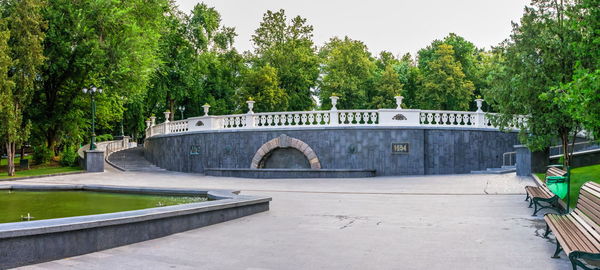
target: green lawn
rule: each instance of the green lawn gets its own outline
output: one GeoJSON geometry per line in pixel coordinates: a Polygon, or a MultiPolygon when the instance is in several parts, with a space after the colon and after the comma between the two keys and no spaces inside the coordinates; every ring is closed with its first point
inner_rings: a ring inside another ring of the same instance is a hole
{"type": "MultiPolygon", "coordinates": [[[[8,162],[9,161],[5,158],[2,158],[0,161],[0,166],[6,166],[8,162]]],[[[15,157],[15,164],[17,167],[20,161],[20,157],[15,157]]],[[[31,156],[27,156],[26,154],[25,159],[31,160],[31,156]]]]}
{"type": "MultiPolygon", "coordinates": [[[[580,187],[587,181],[593,181],[600,184],[600,163],[599,165],[595,165],[576,168],[571,169],[570,201],[570,206],[572,207],[576,205],[576,200],[577,200],[580,187]]],[[[545,177],[545,173],[538,173],[537,176],[543,181],[545,177]]]]}
{"type": "MultiPolygon", "coordinates": [[[[58,162],[52,161],[46,164],[38,165],[30,164],[30,170],[20,170],[19,166],[20,158],[16,156],[15,161],[16,171],[16,175],[12,177],[7,176],[7,168],[6,170],[7,163],[7,159],[0,160],[0,180],[7,180],[11,178],[34,176],[46,175],[62,173],[71,172],[84,171],[78,167],[66,167],[60,166],[58,162]]],[[[26,156],[25,159],[31,159],[31,156],[26,156]]]]}
{"type": "Polygon", "coordinates": [[[81,168],[77,167],[44,167],[40,168],[35,168],[28,170],[21,171],[17,171],[15,176],[11,177],[7,176],[6,172],[2,172],[2,174],[0,174],[0,179],[5,180],[12,178],[19,177],[46,175],[61,173],[70,172],[83,171],[81,168]]]}

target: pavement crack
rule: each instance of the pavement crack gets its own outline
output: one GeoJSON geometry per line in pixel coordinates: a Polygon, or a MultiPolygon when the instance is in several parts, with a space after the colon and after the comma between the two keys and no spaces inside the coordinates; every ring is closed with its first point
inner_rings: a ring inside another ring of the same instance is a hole
{"type": "Polygon", "coordinates": [[[352,224],[354,224],[356,220],[352,219],[354,220],[350,220],[348,223],[338,229],[344,229],[352,226],[352,224]]]}

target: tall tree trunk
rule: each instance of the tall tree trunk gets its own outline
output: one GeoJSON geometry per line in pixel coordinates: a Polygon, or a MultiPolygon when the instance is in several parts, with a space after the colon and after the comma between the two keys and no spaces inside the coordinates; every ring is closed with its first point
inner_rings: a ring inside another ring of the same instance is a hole
{"type": "Polygon", "coordinates": [[[14,155],[15,157],[15,143],[8,142],[7,144],[6,142],[7,152],[7,168],[8,176],[14,176],[15,174],[14,155]]]}
{"type": "Polygon", "coordinates": [[[570,157],[568,149],[569,140],[568,135],[568,130],[566,129],[561,129],[560,134],[562,143],[563,153],[563,165],[565,170],[570,164],[570,157]]]}
{"type": "Polygon", "coordinates": [[[170,99],[169,102],[169,109],[171,113],[169,119],[169,121],[173,121],[174,120],[175,110],[175,106],[174,108],[175,104],[174,99],[170,99]]]}

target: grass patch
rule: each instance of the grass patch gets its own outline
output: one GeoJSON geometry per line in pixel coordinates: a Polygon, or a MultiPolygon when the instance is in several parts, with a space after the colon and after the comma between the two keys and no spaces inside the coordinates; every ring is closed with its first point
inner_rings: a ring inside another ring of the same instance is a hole
{"type": "Polygon", "coordinates": [[[11,177],[7,176],[5,171],[3,175],[0,175],[0,179],[4,179],[2,180],[13,178],[33,176],[48,175],[61,173],[72,172],[83,171],[81,168],[77,167],[48,167],[44,168],[39,168],[27,170],[19,171],[16,172],[15,176],[11,177]]]}
{"type": "MultiPolygon", "coordinates": [[[[3,157],[0,161],[0,166],[7,166],[8,164],[8,159],[4,158],[3,157]]],[[[20,157],[15,157],[15,164],[17,167],[20,162],[20,157]]],[[[30,164],[31,162],[31,156],[27,156],[26,154],[25,159],[30,160],[30,164]]]]}
{"type": "MultiPolygon", "coordinates": [[[[597,165],[594,165],[575,168],[571,168],[570,191],[570,206],[574,207],[576,204],[580,189],[583,184],[588,181],[592,181],[600,184],[600,164],[597,165]]],[[[538,173],[536,174],[543,182],[545,178],[545,173],[538,173]]]]}
{"type": "MultiPolygon", "coordinates": [[[[7,159],[2,159],[0,163],[0,180],[8,180],[12,178],[35,176],[49,175],[54,174],[71,172],[84,171],[78,167],[69,167],[61,166],[58,162],[54,161],[50,161],[49,163],[38,165],[30,165],[30,169],[26,170],[20,170],[19,165],[20,160],[19,157],[15,158],[15,165],[16,169],[15,176],[9,177],[7,174],[7,159]]],[[[25,159],[30,159],[30,156],[26,156],[25,159]]]]}

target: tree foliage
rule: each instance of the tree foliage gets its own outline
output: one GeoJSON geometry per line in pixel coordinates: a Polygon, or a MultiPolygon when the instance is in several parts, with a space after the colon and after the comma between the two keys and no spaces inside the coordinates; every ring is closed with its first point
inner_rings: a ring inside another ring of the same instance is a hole
{"type": "MultiPolygon", "coordinates": [[[[568,19],[565,13],[568,3],[551,0],[541,0],[533,2],[533,6],[527,7],[519,24],[514,24],[511,38],[495,49],[500,55],[493,78],[491,89],[487,91],[488,100],[502,115],[496,120],[504,127],[514,124],[513,117],[518,114],[529,116],[527,125],[521,125],[521,138],[531,149],[541,149],[548,146],[554,138],[560,138],[565,149],[569,141],[569,135],[573,135],[579,126],[578,121],[569,114],[566,107],[553,101],[558,95],[552,89],[572,80],[576,60],[573,51],[568,48],[570,43],[578,40],[578,34],[565,26],[568,19]]],[[[569,156],[565,157],[565,164],[569,164],[569,156]]],[[[565,155],[569,152],[564,150],[565,155]]]]}
{"type": "Polygon", "coordinates": [[[427,62],[423,68],[422,89],[417,94],[416,98],[418,103],[422,109],[451,110],[467,110],[473,95],[474,87],[472,82],[468,80],[462,70],[461,62],[455,61],[454,52],[452,45],[443,43],[438,45],[433,55],[433,60],[427,62]]]}
{"type": "MultiPolygon", "coordinates": [[[[17,147],[25,143],[29,136],[31,123],[23,118],[35,89],[35,84],[39,77],[39,70],[45,59],[43,52],[42,45],[46,23],[42,17],[41,11],[46,2],[38,0],[9,1],[8,7],[10,14],[7,19],[10,33],[8,41],[8,54],[2,62],[10,61],[8,68],[8,76],[12,83],[12,87],[5,82],[0,95],[3,105],[0,114],[1,127],[0,136],[6,145],[8,160],[8,175],[12,176],[15,172],[14,160],[17,147]]],[[[0,45],[2,48],[7,45],[0,45]]]]}
{"type": "Polygon", "coordinates": [[[323,60],[323,65],[322,70],[323,76],[319,84],[319,96],[321,99],[323,109],[327,109],[331,108],[329,97],[334,94],[340,95],[340,99],[338,103],[338,108],[345,109],[366,108],[368,101],[368,94],[372,85],[372,79],[376,70],[376,66],[367,47],[363,42],[351,39],[347,37],[340,39],[336,37],[331,39],[321,50],[320,54],[323,60]]]}
{"type": "Polygon", "coordinates": [[[124,108],[121,96],[131,97],[145,93],[149,77],[157,61],[155,54],[167,4],[167,0],[87,1],[49,0],[43,14],[48,23],[44,45],[44,53],[48,63],[41,69],[40,90],[34,94],[33,101],[36,105],[30,112],[29,116],[35,123],[33,131],[37,140],[36,144],[45,144],[56,152],[58,146],[64,143],[80,143],[89,132],[85,128],[90,126],[90,105],[89,96],[82,93],[81,89],[93,84],[104,89],[104,94],[97,96],[97,121],[99,129],[111,129],[122,117],[124,108]]]}
{"type": "Polygon", "coordinates": [[[250,61],[253,66],[270,66],[274,68],[279,79],[279,86],[289,98],[288,106],[279,108],[279,110],[289,110],[296,111],[312,109],[315,105],[312,96],[311,89],[315,87],[319,74],[319,59],[312,38],[313,27],[307,24],[307,20],[299,16],[294,17],[288,22],[284,9],[276,12],[268,11],[264,14],[261,24],[252,37],[255,48],[255,54],[250,57],[250,61]]]}

